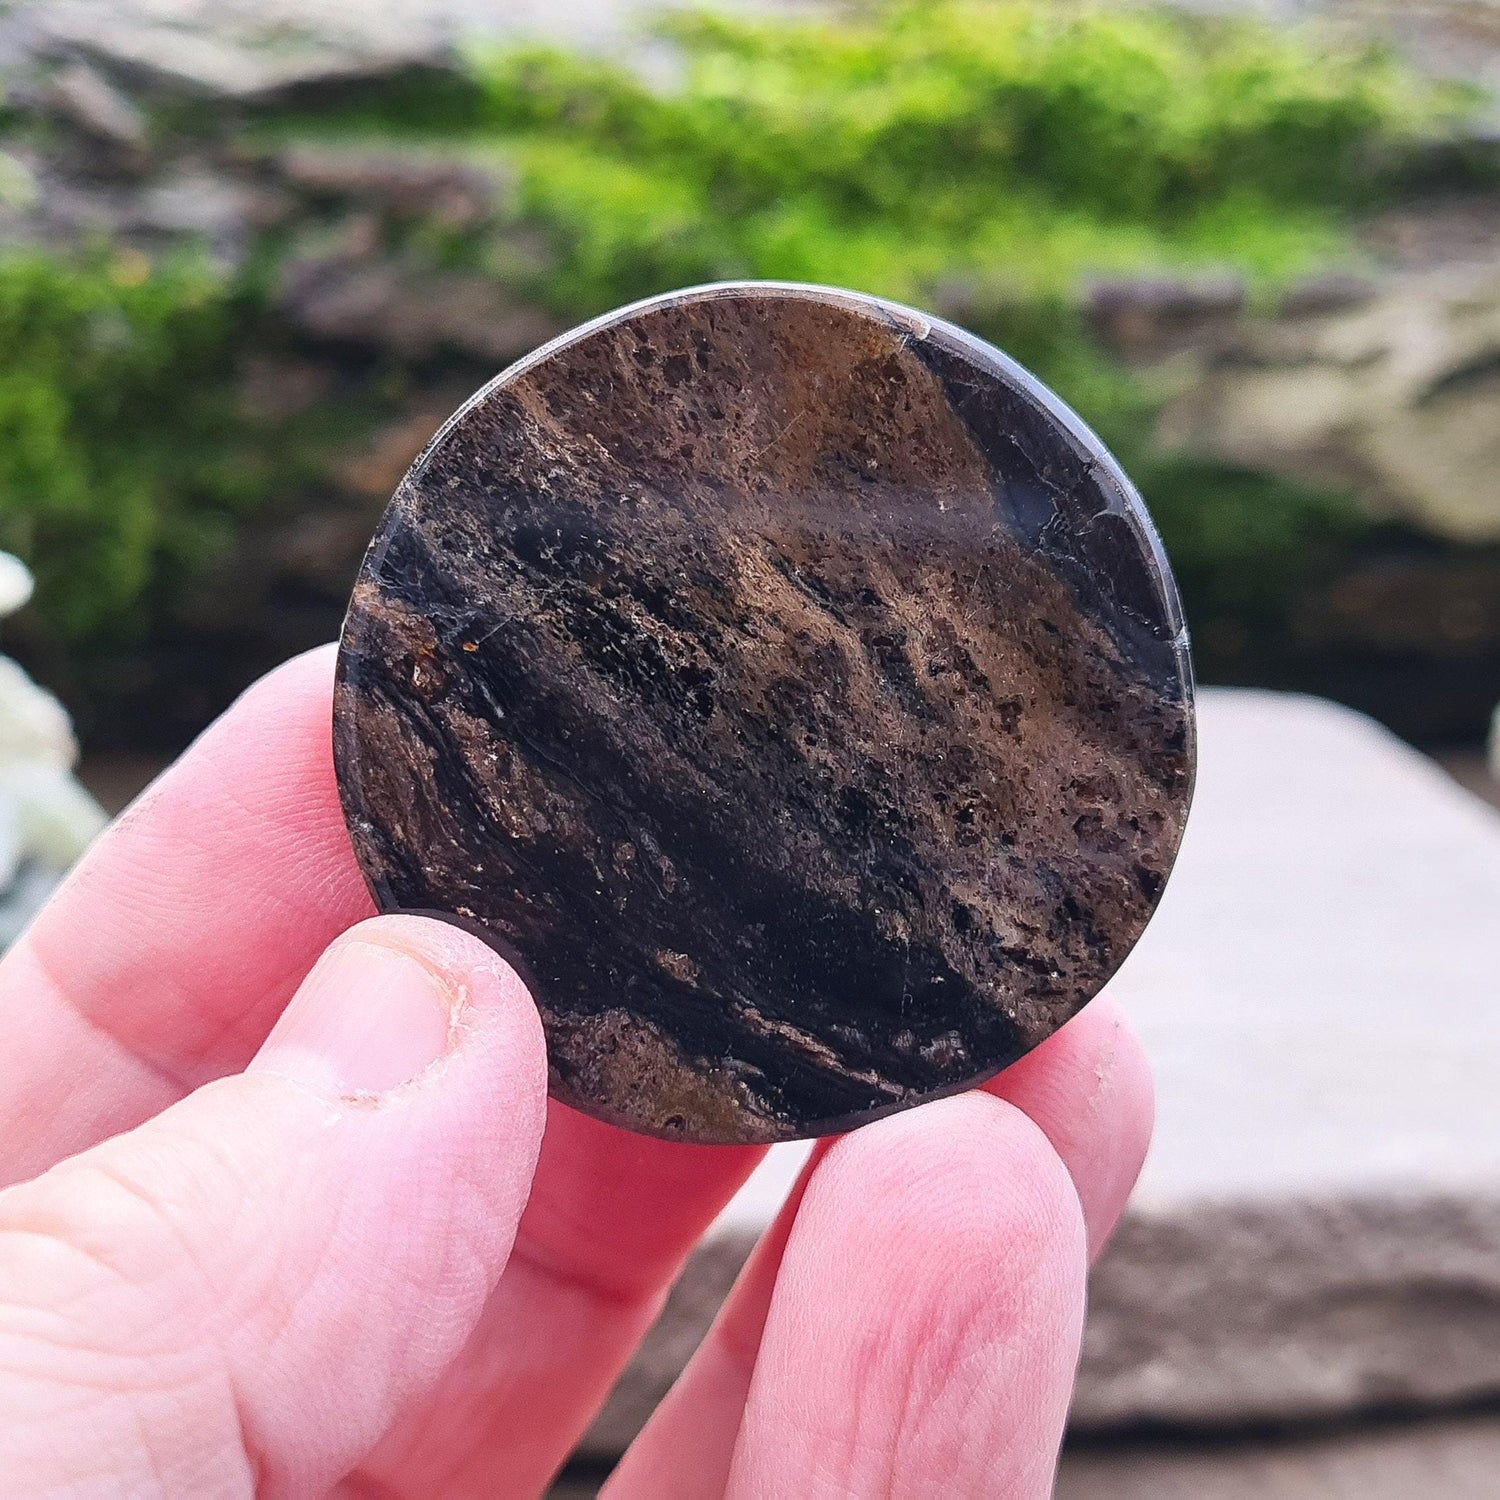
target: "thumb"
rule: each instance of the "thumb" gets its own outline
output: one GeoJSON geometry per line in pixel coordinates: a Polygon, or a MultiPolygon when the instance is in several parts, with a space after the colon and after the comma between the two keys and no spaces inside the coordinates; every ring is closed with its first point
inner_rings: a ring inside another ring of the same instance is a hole
{"type": "Polygon", "coordinates": [[[357,1464],[408,1402],[433,1381],[466,1339],[503,1268],[528,1191],[545,1113],[545,1064],[538,1017],[518,978],[487,946],[450,926],[414,916],[366,921],[332,945],[309,976],[246,1073],[209,1084],[147,1123],[0,1195],[0,1493],[320,1494],[357,1464]]]}

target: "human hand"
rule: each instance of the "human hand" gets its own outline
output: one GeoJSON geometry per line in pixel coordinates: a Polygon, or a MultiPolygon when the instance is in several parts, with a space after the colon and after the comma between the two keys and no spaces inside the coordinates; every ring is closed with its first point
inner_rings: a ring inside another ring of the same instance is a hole
{"type": "MultiPolygon", "coordinates": [[[[331,651],[294,660],[253,689],[113,826],[0,966],[0,1268],[0,1495],[512,1496],[539,1494],[592,1417],[699,1235],[758,1160],[757,1149],[695,1147],[634,1137],[547,1102],[543,1041],[532,1002],[505,963],[475,938],[431,918],[374,917],[338,811],[330,754],[331,651]]],[[[880,1121],[820,1149],[693,1362],[610,1481],[614,1496],[1031,1495],[1048,1494],[1078,1349],[1086,1262],[1113,1225],[1145,1154],[1152,1103],[1144,1060],[1116,1010],[1103,998],[984,1090],[880,1121]]]]}

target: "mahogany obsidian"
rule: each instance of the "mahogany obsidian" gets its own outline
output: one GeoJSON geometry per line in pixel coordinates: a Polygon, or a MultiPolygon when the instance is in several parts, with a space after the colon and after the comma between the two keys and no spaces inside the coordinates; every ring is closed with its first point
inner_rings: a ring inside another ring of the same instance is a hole
{"type": "Polygon", "coordinates": [[[1099,990],[1138,938],[1165,884],[1186,816],[1193,773],[1192,685],[1185,633],[1167,563],[1138,495],[1097,438],[1016,364],[960,329],[871,298],[813,287],[742,283],[684,291],[617,312],[564,337],[501,375],[452,419],[400,485],[364,563],[342,637],[334,726],[340,787],[358,858],[382,909],[439,912],[471,925],[519,967],[545,1019],[555,1096],[593,1115],[647,1133],[701,1142],[755,1142],[834,1132],[983,1079],[1042,1041],[1099,990]]]}

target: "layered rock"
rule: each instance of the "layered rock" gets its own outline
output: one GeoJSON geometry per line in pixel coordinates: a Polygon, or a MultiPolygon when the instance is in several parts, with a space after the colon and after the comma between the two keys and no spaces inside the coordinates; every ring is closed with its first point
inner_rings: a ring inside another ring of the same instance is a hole
{"type": "Polygon", "coordinates": [[[1319,278],[1295,287],[1271,314],[1249,315],[1234,282],[1124,284],[1098,289],[1094,301],[1097,322],[1110,342],[1137,365],[1178,390],[1163,410],[1159,435],[1167,449],[1185,449],[1354,492],[1373,516],[1403,520],[1419,529],[1462,542],[1493,543],[1500,537],[1500,202],[1472,201],[1384,216],[1366,228],[1369,270],[1319,278]]]}

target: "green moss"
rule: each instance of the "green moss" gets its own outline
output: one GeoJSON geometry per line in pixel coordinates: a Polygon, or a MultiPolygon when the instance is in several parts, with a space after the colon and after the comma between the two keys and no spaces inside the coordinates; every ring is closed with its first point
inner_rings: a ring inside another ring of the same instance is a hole
{"type": "Polygon", "coordinates": [[[138,252],[100,250],[74,261],[27,250],[0,255],[0,435],[0,545],[26,559],[38,575],[38,609],[61,634],[77,644],[139,624],[142,602],[164,577],[189,569],[228,542],[237,516],[261,501],[281,473],[282,457],[269,442],[254,442],[234,409],[234,358],[238,334],[257,315],[257,301],[246,282],[217,276],[202,259],[186,253],[154,263],[138,252]]]}
{"type": "MultiPolygon", "coordinates": [[[[694,282],[738,276],[820,280],[945,308],[1010,350],[1068,397],[1141,476],[1192,597],[1276,599],[1352,513],[1265,480],[1157,458],[1151,451],[1152,395],[1096,344],[1079,310],[1078,288],[1089,276],[1150,269],[1243,268],[1259,287],[1349,252],[1349,219],[1398,188],[1409,161],[1465,107],[1460,95],[1423,83],[1384,54],[1333,49],[1315,38],[1148,9],[1080,8],[1044,0],[890,0],[812,19],[675,15],[660,27],[673,59],[664,83],[621,64],[552,50],[476,51],[460,75],[399,81],[329,107],[288,106],[229,119],[180,107],[153,117],[157,139],[251,129],[267,140],[330,133],[446,142],[455,152],[504,154],[519,172],[512,215],[543,235],[548,257],[515,256],[513,227],[397,226],[403,255],[484,269],[565,317],[583,317],[631,298],[694,282]]],[[[40,606],[75,644],[136,625],[147,600],[231,537],[239,518],[284,488],[297,445],[245,421],[235,410],[236,358],[266,330],[255,276],[225,280],[189,254],[157,263],[102,251],[75,261],[17,252],[0,256],[0,539],[38,567],[40,606]]],[[[0,193],[26,191],[22,175],[0,173],[0,193]]]]}
{"type": "MultiPolygon", "coordinates": [[[[1062,5],[1046,0],[883,0],[810,19],[748,19],[707,12],[671,13],[655,26],[673,59],[665,85],[624,64],[547,48],[475,50],[465,75],[427,91],[404,82],[339,107],[316,121],[280,119],[269,128],[429,136],[502,151],[519,167],[516,211],[547,234],[552,262],[519,289],[571,319],[693,281],[751,277],[829,282],[932,306],[958,299],[965,322],[1008,348],[1067,396],[1108,438],[1135,456],[1151,403],[1083,327],[1077,294],[1087,278],[1125,272],[1237,268],[1264,292],[1300,270],[1350,254],[1349,219],[1396,190],[1412,157],[1443,137],[1471,103],[1461,91],[1424,82],[1383,51],[1332,46],[1326,37],[1155,9],[1062,5]]],[[[468,251],[471,263],[488,263],[481,245],[468,251]]]]}
{"type": "Polygon", "coordinates": [[[1025,0],[890,0],[830,21],[746,20],[694,13],[661,23],[681,66],[675,84],[661,89],[621,66],[544,49],[475,56],[470,128],[511,138],[523,165],[523,209],[553,229],[561,263],[549,292],[571,311],[593,309],[694,276],[804,277],[920,300],[940,277],[966,276],[1015,301],[1072,292],[1084,274],[1229,261],[1260,275],[1288,274],[1338,249],[1343,219],[1390,188],[1408,154],[1461,106],[1454,93],[1422,83],[1384,54],[1332,50],[1261,27],[1199,21],[1166,11],[1076,8],[1025,0]]]}
{"type": "Polygon", "coordinates": [[[931,306],[957,302],[963,320],[1037,371],[1083,413],[1138,477],[1174,559],[1212,671],[1232,664],[1245,638],[1283,631],[1297,594],[1369,531],[1348,497],[1305,489],[1265,475],[1153,451],[1153,395],[1095,341],[1079,307],[1088,278],[1119,273],[1235,268],[1265,297],[1297,272],[1351,255],[1350,222],[1399,189],[1413,160],[1445,135],[1470,102],[1461,92],[1423,82],[1384,52],[1333,48],[1315,34],[1196,19],[1166,10],[1077,7],[1030,0],[887,0],[835,18],[752,20],[694,13],[662,23],[679,63],[671,84],[659,87],[616,64],[544,50],[476,55],[468,132],[507,142],[521,168],[519,211],[549,232],[556,266],[534,293],[572,317],[679,284],[745,276],[832,282],[931,306]]]}

